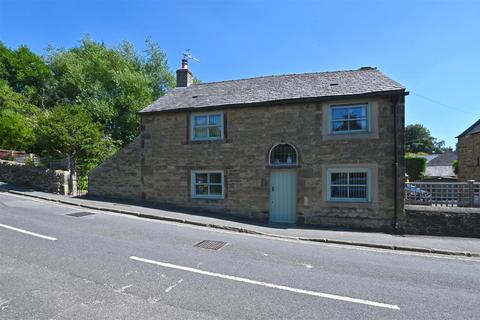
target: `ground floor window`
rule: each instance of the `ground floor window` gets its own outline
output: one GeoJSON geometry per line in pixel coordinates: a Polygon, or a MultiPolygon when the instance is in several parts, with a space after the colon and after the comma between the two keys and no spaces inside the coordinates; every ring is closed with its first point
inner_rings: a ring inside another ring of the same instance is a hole
{"type": "Polygon", "coordinates": [[[371,174],[369,169],[354,168],[350,169],[343,168],[339,169],[327,169],[327,193],[328,191],[327,200],[332,201],[363,202],[367,202],[371,201],[371,174]]]}
{"type": "Polygon", "coordinates": [[[223,171],[192,171],[191,178],[192,176],[192,198],[203,198],[224,199],[224,175],[223,171]]]}

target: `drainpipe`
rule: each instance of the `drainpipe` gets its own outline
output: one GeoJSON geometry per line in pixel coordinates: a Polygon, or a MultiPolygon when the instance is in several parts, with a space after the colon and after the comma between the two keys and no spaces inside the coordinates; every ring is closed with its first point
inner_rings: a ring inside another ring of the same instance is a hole
{"type": "Polygon", "coordinates": [[[397,112],[398,96],[391,98],[392,105],[393,111],[394,130],[393,128],[394,136],[394,207],[393,228],[395,231],[398,230],[398,174],[398,166],[399,168],[398,159],[398,134],[397,130],[398,128],[397,121],[398,115],[397,117],[397,112]]]}

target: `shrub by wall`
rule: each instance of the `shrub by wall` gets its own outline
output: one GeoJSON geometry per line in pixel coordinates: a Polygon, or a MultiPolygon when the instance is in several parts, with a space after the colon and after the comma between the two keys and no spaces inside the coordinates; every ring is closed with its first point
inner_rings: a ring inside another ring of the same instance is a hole
{"type": "Polygon", "coordinates": [[[415,181],[419,180],[424,176],[426,169],[426,167],[427,159],[423,157],[417,157],[407,156],[405,159],[406,168],[406,172],[410,181],[415,181]]]}

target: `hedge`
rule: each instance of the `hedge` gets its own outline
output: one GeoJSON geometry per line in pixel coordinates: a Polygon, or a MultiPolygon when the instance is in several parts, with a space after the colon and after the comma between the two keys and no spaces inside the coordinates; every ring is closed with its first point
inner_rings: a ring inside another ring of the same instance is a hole
{"type": "Polygon", "coordinates": [[[423,157],[411,157],[407,156],[405,159],[406,163],[406,172],[410,181],[416,181],[421,179],[424,175],[425,174],[426,168],[427,159],[423,157]]]}

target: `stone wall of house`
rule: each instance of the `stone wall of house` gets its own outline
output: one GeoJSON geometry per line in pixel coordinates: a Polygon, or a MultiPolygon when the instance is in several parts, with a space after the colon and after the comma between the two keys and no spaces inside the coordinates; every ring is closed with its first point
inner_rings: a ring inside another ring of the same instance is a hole
{"type": "Polygon", "coordinates": [[[32,166],[10,161],[0,160],[0,181],[13,184],[19,186],[26,187],[41,191],[66,195],[68,194],[68,183],[69,173],[68,171],[47,169],[40,167],[32,166]]]}
{"type": "Polygon", "coordinates": [[[400,221],[400,231],[411,234],[437,235],[440,236],[450,236],[473,237],[480,238],[480,208],[439,207],[435,207],[415,205],[407,205],[405,209],[405,215],[404,219],[400,221]]]}
{"type": "Polygon", "coordinates": [[[139,137],[121,150],[115,155],[90,172],[89,175],[89,187],[88,194],[94,196],[114,198],[124,199],[139,200],[141,193],[141,178],[140,174],[141,160],[140,154],[141,150],[140,139],[139,137]]]}
{"type": "Polygon", "coordinates": [[[457,147],[459,166],[459,171],[458,175],[459,181],[463,181],[472,180],[480,181],[480,133],[476,133],[478,134],[469,135],[459,138],[457,147]]]}
{"type": "MultiPolygon", "coordinates": [[[[268,221],[269,205],[269,180],[271,168],[267,165],[268,152],[276,143],[285,142],[293,144],[299,152],[300,163],[297,184],[297,219],[299,223],[338,227],[356,227],[378,229],[388,229],[392,224],[394,209],[394,129],[391,99],[376,98],[345,101],[350,103],[370,102],[372,106],[374,132],[365,136],[351,135],[332,137],[327,135],[324,120],[330,103],[295,104],[259,107],[248,107],[224,109],[225,137],[220,141],[198,142],[189,140],[189,121],[191,114],[187,112],[178,112],[151,114],[142,116],[142,145],[140,174],[142,199],[166,205],[173,205],[268,221]],[[372,203],[334,203],[326,201],[326,169],[337,165],[370,167],[377,177],[373,183],[376,191],[372,203]],[[190,174],[192,170],[225,170],[225,198],[221,200],[191,199],[190,174]]],[[[398,212],[403,212],[403,194],[404,172],[403,151],[399,149],[398,200],[398,212]]],[[[399,146],[403,145],[404,115],[402,98],[399,105],[398,132],[399,146]]],[[[137,187],[131,187],[131,192],[137,192],[137,187]]]]}
{"type": "MultiPolygon", "coordinates": [[[[92,172],[89,181],[89,194],[93,195],[126,199],[140,199],[168,206],[181,207],[254,219],[267,222],[269,212],[269,178],[271,169],[268,165],[268,152],[276,144],[282,142],[292,143],[299,151],[299,165],[297,169],[297,221],[301,224],[311,224],[329,227],[353,227],[379,229],[388,229],[392,225],[394,213],[394,131],[392,103],[387,97],[344,101],[340,103],[370,102],[373,110],[372,134],[362,135],[329,136],[326,132],[325,118],[330,102],[230,108],[222,110],[225,124],[224,139],[219,141],[190,141],[190,112],[174,112],[142,115],[142,132],[139,138],[92,172]],[[326,168],[344,165],[371,168],[376,179],[372,182],[374,193],[372,203],[333,203],[326,200],[326,168]],[[223,170],[225,181],[225,198],[220,200],[191,198],[191,170],[223,170]]],[[[398,111],[399,166],[398,175],[398,212],[403,216],[404,163],[403,158],[404,100],[401,96],[398,111]]]]}

